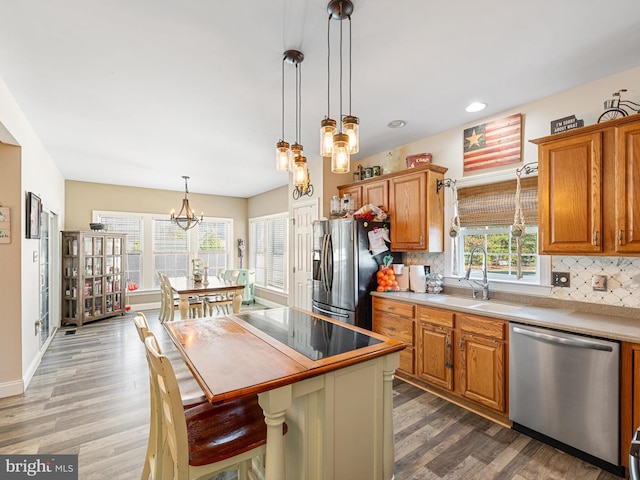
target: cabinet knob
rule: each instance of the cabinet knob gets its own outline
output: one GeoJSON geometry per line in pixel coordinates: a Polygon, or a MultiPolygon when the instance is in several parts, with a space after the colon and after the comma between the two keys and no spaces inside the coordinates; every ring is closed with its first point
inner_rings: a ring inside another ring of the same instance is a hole
{"type": "Polygon", "coordinates": [[[599,246],[599,231],[595,231],[593,235],[593,237],[592,244],[595,246],[599,246]]]}
{"type": "Polygon", "coordinates": [[[619,230],[618,239],[619,245],[624,245],[624,230],[619,230]]]}

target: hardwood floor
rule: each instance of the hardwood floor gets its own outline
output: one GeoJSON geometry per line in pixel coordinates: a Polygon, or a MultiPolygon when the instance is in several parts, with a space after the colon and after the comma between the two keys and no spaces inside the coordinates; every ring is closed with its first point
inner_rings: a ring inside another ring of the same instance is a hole
{"type": "MultiPolygon", "coordinates": [[[[79,455],[79,479],[84,480],[139,480],[147,441],[149,409],[148,375],[143,346],[138,339],[131,316],[108,319],[58,331],[24,395],[0,399],[0,454],[66,453],[79,455]]],[[[394,386],[394,422],[396,446],[395,480],[453,479],[580,479],[615,480],[619,478],[519,433],[509,430],[397,379],[394,386]]],[[[187,369],[157,320],[157,311],[145,313],[165,352],[171,358],[177,372],[187,369]]]]}

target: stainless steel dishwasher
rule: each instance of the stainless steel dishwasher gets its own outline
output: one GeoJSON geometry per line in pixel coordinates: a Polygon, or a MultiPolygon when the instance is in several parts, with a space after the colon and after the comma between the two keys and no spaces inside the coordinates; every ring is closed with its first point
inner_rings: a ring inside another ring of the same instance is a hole
{"type": "Polygon", "coordinates": [[[621,471],[619,455],[619,343],[611,341],[531,326],[511,323],[509,345],[509,407],[513,428],[550,444],[617,474],[621,471]]]}

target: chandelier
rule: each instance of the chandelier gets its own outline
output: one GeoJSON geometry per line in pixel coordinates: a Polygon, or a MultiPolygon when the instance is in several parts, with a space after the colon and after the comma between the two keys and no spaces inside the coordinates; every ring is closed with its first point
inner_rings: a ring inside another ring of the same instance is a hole
{"type": "Polygon", "coordinates": [[[185,196],[182,202],[182,207],[177,215],[174,214],[174,210],[171,211],[171,221],[175,222],[177,226],[186,231],[194,227],[199,223],[203,221],[203,212],[199,219],[189,205],[188,194],[188,187],[187,182],[190,177],[188,176],[182,176],[185,181],[185,196]]]}
{"type": "Polygon", "coordinates": [[[328,16],[327,37],[327,114],[321,122],[320,154],[324,157],[331,157],[331,172],[336,173],[348,173],[350,169],[350,155],[359,152],[359,119],[351,114],[351,15],[353,11],[353,3],[349,0],[331,0],[327,7],[328,16]],[[340,20],[339,53],[339,123],[332,119],[330,113],[331,97],[330,93],[331,79],[331,46],[330,28],[332,19],[340,20]],[[343,27],[342,22],[345,18],[349,20],[349,44],[348,55],[349,75],[348,79],[349,101],[349,114],[343,114],[343,27]]]}

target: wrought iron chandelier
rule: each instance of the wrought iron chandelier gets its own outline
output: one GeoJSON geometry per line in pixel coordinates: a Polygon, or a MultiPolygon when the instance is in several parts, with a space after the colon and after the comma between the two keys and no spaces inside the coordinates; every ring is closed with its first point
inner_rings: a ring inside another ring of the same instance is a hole
{"type": "Polygon", "coordinates": [[[190,208],[188,197],[188,186],[187,182],[190,177],[188,176],[182,176],[185,181],[185,196],[182,202],[182,207],[177,215],[174,214],[174,210],[171,211],[171,221],[175,222],[177,226],[186,231],[194,227],[199,223],[203,221],[203,212],[199,219],[191,207],[190,208]]]}
{"type": "Polygon", "coordinates": [[[353,11],[353,3],[349,0],[331,0],[327,7],[328,16],[327,37],[327,114],[321,122],[320,154],[324,157],[331,157],[331,172],[336,173],[348,173],[350,169],[350,155],[359,152],[359,119],[351,114],[351,15],[353,11]],[[339,122],[331,118],[330,114],[331,58],[331,46],[330,27],[332,18],[340,21],[339,84],[339,122]],[[349,20],[349,40],[348,61],[349,69],[348,86],[349,92],[349,114],[343,114],[343,34],[342,22],[345,19],[349,20]]]}

